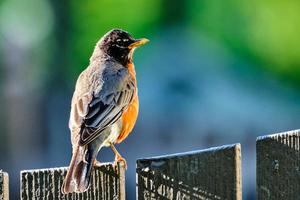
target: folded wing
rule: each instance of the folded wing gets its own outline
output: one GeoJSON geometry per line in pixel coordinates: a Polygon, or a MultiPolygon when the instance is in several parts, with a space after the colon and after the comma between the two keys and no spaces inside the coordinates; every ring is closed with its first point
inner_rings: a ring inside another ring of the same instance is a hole
{"type": "MultiPolygon", "coordinates": [[[[82,121],[80,133],[79,145],[86,145],[92,141],[102,133],[105,129],[113,124],[118,121],[132,100],[136,91],[136,87],[135,82],[131,77],[127,69],[122,67],[121,69],[111,72],[103,73],[103,86],[98,94],[93,94],[91,101],[86,105],[87,107],[82,109],[86,111],[82,121]]],[[[79,108],[82,106],[76,106],[75,109],[79,108]]],[[[79,98],[78,103],[81,102],[79,98]]]]}

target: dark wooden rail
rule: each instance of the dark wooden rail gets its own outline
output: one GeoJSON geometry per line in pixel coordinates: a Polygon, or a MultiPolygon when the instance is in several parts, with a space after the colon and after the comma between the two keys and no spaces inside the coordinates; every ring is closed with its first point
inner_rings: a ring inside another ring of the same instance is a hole
{"type": "Polygon", "coordinates": [[[125,168],[120,162],[116,168],[111,164],[106,164],[100,167],[95,168],[92,173],[91,183],[90,187],[86,192],[82,193],[74,193],[66,195],[61,193],[61,187],[65,176],[68,168],[55,168],[32,170],[21,171],[21,200],[31,200],[35,199],[44,200],[63,199],[70,200],[88,200],[92,199],[115,200],[125,200],[125,168]]]}
{"type": "Polygon", "coordinates": [[[300,199],[300,131],[298,130],[294,131],[277,134],[266,136],[259,137],[257,140],[257,194],[258,200],[272,199],[285,200],[293,200],[300,199]]]}
{"type": "Polygon", "coordinates": [[[137,194],[139,200],[166,199],[219,199],[242,200],[241,184],[241,151],[239,143],[234,145],[229,145],[216,148],[212,148],[205,150],[157,157],[137,160],[137,194]]]}

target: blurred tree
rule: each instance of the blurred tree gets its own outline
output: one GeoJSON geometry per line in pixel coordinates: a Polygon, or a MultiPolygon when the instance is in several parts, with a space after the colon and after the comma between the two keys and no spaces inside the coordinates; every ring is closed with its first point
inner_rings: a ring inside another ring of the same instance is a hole
{"type": "Polygon", "coordinates": [[[49,87],[51,87],[47,89],[56,89],[62,86],[66,86],[68,82],[69,72],[69,64],[68,60],[70,56],[70,53],[68,53],[68,49],[69,35],[71,34],[70,29],[70,5],[69,1],[65,0],[63,4],[58,0],[54,0],[49,2],[51,2],[54,14],[54,18],[55,22],[54,24],[53,39],[52,43],[53,45],[53,50],[51,56],[52,56],[51,63],[51,70],[49,70],[49,77],[51,77],[47,85],[49,87]]]}
{"type": "Polygon", "coordinates": [[[288,79],[300,87],[300,56],[300,36],[299,38],[300,25],[299,21],[300,17],[300,1],[296,0],[276,1],[261,0],[247,1],[240,1],[236,0],[222,1],[207,0],[205,1],[189,1],[188,10],[190,25],[196,27],[201,31],[223,43],[227,46],[232,48],[236,54],[246,57],[259,66],[269,70],[281,77],[288,79]]]}
{"type": "Polygon", "coordinates": [[[89,60],[88,60],[93,50],[95,44],[104,33],[114,28],[120,28],[125,30],[137,37],[140,35],[147,36],[146,32],[155,32],[154,30],[158,27],[161,13],[161,2],[158,0],[136,0],[128,1],[122,0],[116,1],[104,0],[100,1],[95,0],[86,2],[83,4],[76,1],[70,1],[70,33],[68,39],[68,55],[70,62],[68,67],[72,75],[71,78],[78,76],[79,72],[83,70],[88,64],[89,60]]]}
{"type": "Polygon", "coordinates": [[[163,27],[161,28],[163,29],[167,28],[173,25],[182,25],[186,23],[188,19],[187,18],[187,11],[188,13],[187,6],[187,1],[175,0],[163,0],[162,3],[162,8],[163,8],[162,12],[161,23],[163,27]]]}
{"type": "MultiPolygon", "coordinates": [[[[44,147],[45,143],[45,137],[43,137],[45,132],[44,115],[43,110],[45,104],[44,97],[44,81],[47,73],[50,50],[48,39],[51,34],[53,26],[53,13],[47,1],[30,0],[26,1],[11,0],[1,2],[0,17],[1,52],[3,53],[2,68],[4,76],[2,80],[4,97],[1,102],[3,106],[2,112],[4,123],[4,128],[7,137],[1,138],[1,142],[7,144],[7,148],[3,149],[6,156],[2,167],[7,168],[10,175],[10,181],[12,185],[16,186],[19,181],[18,179],[19,171],[31,165],[44,162],[48,158],[44,156],[46,151],[44,147]]],[[[19,195],[17,187],[11,188],[11,199],[17,199],[19,195]]]]}

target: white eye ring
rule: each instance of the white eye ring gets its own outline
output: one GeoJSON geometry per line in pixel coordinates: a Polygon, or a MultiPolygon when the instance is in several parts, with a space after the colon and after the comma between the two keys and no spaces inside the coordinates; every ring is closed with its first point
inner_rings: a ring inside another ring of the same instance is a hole
{"type": "Polygon", "coordinates": [[[125,42],[129,41],[129,39],[123,39],[123,42],[125,42]]]}
{"type": "Polygon", "coordinates": [[[115,40],[118,42],[119,42],[122,40],[120,39],[115,40]]]}
{"type": "Polygon", "coordinates": [[[121,49],[125,49],[126,47],[121,46],[117,44],[115,44],[115,46],[121,49]]]}

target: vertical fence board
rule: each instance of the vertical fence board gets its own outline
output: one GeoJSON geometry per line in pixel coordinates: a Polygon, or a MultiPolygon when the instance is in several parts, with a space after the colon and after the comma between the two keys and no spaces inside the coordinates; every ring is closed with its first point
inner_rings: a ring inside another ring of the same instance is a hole
{"type": "Polygon", "coordinates": [[[2,171],[1,169],[0,171],[0,200],[8,200],[9,198],[9,178],[7,173],[2,171]]]}
{"type": "Polygon", "coordinates": [[[208,200],[215,199],[242,200],[241,183],[241,149],[239,144],[230,145],[198,151],[184,153],[137,160],[137,199],[141,200],[172,199],[204,199],[208,200]]]}
{"type": "Polygon", "coordinates": [[[74,200],[96,199],[107,200],[125,200],[125,168],[122,163],[118,163],[118,166],[115,167],[111,164],[106,164],[102,166],[97,167],[93,170],[89,189],[83,193],[75,193],[64,195],[61,192],[62,183],[67,171],[66,167],[59,168],[55,168],[32,170],[21,171],[21,200],[34,200],[32,199],[47,200],[59,199],[74,200]]]}
{"type": "Polygon", "coordinates": [[[269,199],[273,200],[278,199],[291,200],[300,199],[300,155],[299,151],[300,137],[300,130],[293,131],[260,137],[257,140],[256,149],[257,147],[257,194],[258,200],[262,200],[269,199]]]}

